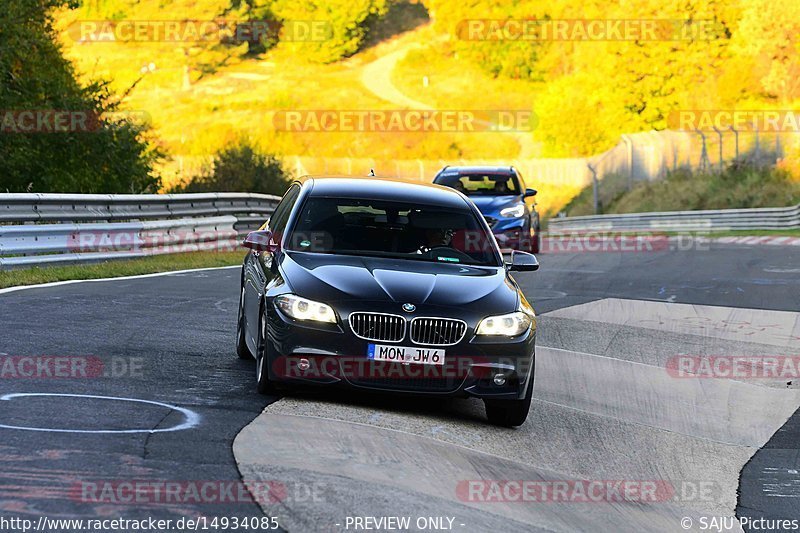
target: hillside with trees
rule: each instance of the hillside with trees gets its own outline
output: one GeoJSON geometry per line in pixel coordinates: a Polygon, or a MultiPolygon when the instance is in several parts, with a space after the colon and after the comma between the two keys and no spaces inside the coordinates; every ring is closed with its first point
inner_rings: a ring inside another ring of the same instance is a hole
{"type": "MultiPolygon", "coordinates": [[[[341,0],[296,2],[288,0],[90,0],[72,5],[59,0],[18,0],[2,13],[2,69],[7,79],[0,88],[0,109],[87,108],[107,118],[99,131],[91,135],[0,135],[5,154],[4,187],[10,190],[140,191],[164,188],[182,187],[194,176],[207,185],[217,157],[241,141],[258,161],[294,157],[445,161],[464,159],[512,160],[520,151],[513,137],[480,133],[285,132],[272,127],[274,112],[289,109],[392,109],[396,107],[361,77],[364,68],[385,55],[402,52],[391,74],[391,83],[409,99],[435,109],[532,109],[537,125],[529,134],[541,157],[575,157],[597,154],[616,144],[623,133],[666,129],[670,112],[683,109],[791,109],[800,98],[800,5],[790,0],[715,0],[671,4],[654,0],[630,0],[614,5],[594,0],[462,2],[458,0],[341,0]],[[674,33],[641,40],[471,39],[464,31],[468,21],[632,20],[657,21],[674,33]],[[173,41],[155,39],[98,41],[77,39],[75,27],[83,21],[148,21],[163,20],[224,20],[234,32],[254,23],[266,23],[271,31],[256,38],[226,37],[173,41]],[[325,23],[325,38],[305,39],[292,34],[298,22],[325,23]],[[110,117],[113,110],[131,111],[147,118],[146,124],[110,117]]],[[[797,142],[789,140],[783,168],[794,176],[797,142]]],[[[558,202],[567,201],[573,192],[563,191],[558,202]]]]}
{"type": "Polygon", "coordinates": [[[64,58],[52,27],[51,10],[66,5],[63,0],[17,0],[5,3],[0,15],[0,112],[4,115],[0,136],[0,192],[38,192],[61,191],[88,193],[127,192],[157,192],[161,183],[152,168],[159,152],[147,141],[142,125],[121,115],[110,114],[118,109],[118,100],[103,81],[78,82],[72,64],[64,58]],[[89,119],[86,129],[65,131],[39,131],[47,128],[54,111],[71,111],[89,119]],[[37,116],[38,123],[25,122],[25,112],[37,116]]]}
{"type": "Polygon", "coordinates": [[[621,133],[666,129],[669,112],[680,109],[761,109],[771,107],[790,109],[800,97],[800,3],[790,0],[729,0],[691,1],[678,4],[652,0],[632,0],[614,4],[600,1],[516,2],[511,6],[501,0],[467,3],[456,0],[425,0],[440,30],[450,36],[448,43],[409,60],[409,69],[455,57],[477,64],[491,77],[530,81],[532,105],[540,120],[535,135],[545,146],[544,156],[561,157],[598,154],[617,142],[621,133]],[[649,20],[674,21],[674,33],[655,40],[562,41],[544,40],[466,40],[463,34],[463,21],[476,19],[519,20],[649,20]]]}

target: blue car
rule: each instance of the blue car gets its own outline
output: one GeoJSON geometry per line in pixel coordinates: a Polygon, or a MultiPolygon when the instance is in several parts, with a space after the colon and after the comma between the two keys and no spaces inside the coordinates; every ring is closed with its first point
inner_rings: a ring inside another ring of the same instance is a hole
{"type": "Polygon", "coordinates": [[[512,166],[506,167],[476,166],[446,166],[435,176],[434,183],[456,189],[467,196],[473,201],[489,224],[501,248],[505,250],[519,250],[536,253],[540,251],[541,240],[539,215],[534,205],[527,204],[525,199],[537,195],[537,190],[527,187],[519,171],[512,166]]]}

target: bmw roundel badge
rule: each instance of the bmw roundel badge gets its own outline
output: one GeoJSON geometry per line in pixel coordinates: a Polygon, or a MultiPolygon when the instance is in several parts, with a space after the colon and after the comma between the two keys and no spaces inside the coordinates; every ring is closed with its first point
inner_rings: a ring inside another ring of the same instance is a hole
{"type": "Polygon", "coordinates": [[[406,303],[402,305],[402,309],[406,312],[410,313],[416,310],[416,306],[410,303],[406,303]]]}

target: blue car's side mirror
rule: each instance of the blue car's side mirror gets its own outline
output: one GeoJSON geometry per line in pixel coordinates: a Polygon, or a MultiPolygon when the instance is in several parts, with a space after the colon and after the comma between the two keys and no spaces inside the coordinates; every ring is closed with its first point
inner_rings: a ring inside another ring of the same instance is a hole
{"type": "Polygon", "coordinates": [[[536,189],[528,188],[527,188],[524,195],[525,198],[535,196],[538,192],[536,189]]]}

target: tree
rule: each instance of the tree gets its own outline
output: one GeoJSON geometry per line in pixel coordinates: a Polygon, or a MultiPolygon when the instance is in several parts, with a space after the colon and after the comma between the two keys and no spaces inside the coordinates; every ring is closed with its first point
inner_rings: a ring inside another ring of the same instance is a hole
{"type": "Polygon", "coordinates": [[[287,39],[285,35],[281,37],[284,47],[291,50],[298,56],[314,62],[329,63],[350,56],[358,51],[366,38],[368,29],[374,20],[387,14],[389,0],[308,0],[301,2],[294,0],[273,0],[271,11],[277,19],[286,23],[291,34],[293,27],[295,34],[287,39]],[[315,32],[307,37],[305,23],[315,21],[324,23],[324,32],[315,32]]]}
{"type": "Polygon", "coordinates": [[[493,76],[533,80],[537,81],[542,79],[543,73],[539,63],[541,50],[547,46],[545,42],[520,38],[505,39],[505,35],[514,34],[514,26],[509,32],[504,32],[504,24],[510,21],[534,20],[546,18],[553,8],[540,2],[524,1],[511,3],[506,0],[491,0],[479,2],[464,2],[464,0],[425,0],[425,4],[428,8],[436,27],[451,34],[453,51],[461,58],[474,63],[493,76]]]}
{"type": "Polygon", "coordinates": [[[753,58],[753,68],[759,78],[764,91],[784,104],[790,103],[795,99],[800,98],[800,25],[800,3],[795,0],[749,0],[746,4],[741,22],[738,27],[735,40],[737,50],[753,58]]]}
{"type": "Polygon", "coordinates": [[[17,0],[6,4],[0,12],[0,107],[6,120],[14,122],[21,112],[34,112],[41,115],[57,111],[75,112],[92,122],[92,127],[52,133],[21,132],[12,124],[0,133],[0,191],[19,192],[127,193],[156,192],[160,181],[153,171],[153,163],[161,155],[147,144],[145,126],[127,118],[110,118],[108,114],[119,109],[105,82],[94,82],[84,86],[77,82],[72,65],[63,57],[53,31],[50,10],[62,6],[75,7],[64,0],[17,0]]]}
{"type": "Polygon", "coordinates": [[[216,155],[210,172],[195,178],[187,184],[178,186],[170,192],[255,192],[268,194],[283,195],[290,183],[289,175],[283,167],[282,162],[273,155],[262,153],[247,140],[243,140],[236,143],[228,145],[216,155]]]}

